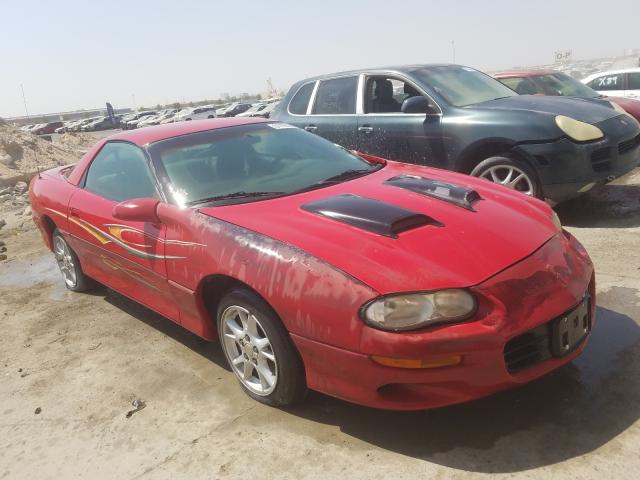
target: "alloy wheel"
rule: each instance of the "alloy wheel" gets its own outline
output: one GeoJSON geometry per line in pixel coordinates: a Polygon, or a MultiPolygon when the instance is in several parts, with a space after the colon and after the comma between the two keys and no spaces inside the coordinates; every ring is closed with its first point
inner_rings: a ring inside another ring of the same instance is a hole
{"type": "Polygon", "coordinates": [[[226,308],[222,314],[221,323],[223,330],[222,334],[224,351],[235,374],[245,387],[257,395],[262,396],[269,395],[275,389],[278,379],[278,372],[276,356],[266,333],[256,316],[244,307],[234,305],[226,308]]]}
{"type": "Polygon", "coordinates": [[[77,279],[76,267],[72,253],[65,240],[60,236],[56,235],[54,238],[54,255],[65,282],[70,288],[76,287],[77,279]]]}
{"type": "Polygon", "coordinates": [[[534,184],[527,174],[516,166],[508,165],[496,165],[489,168],[480,174],[480,178],[484,178],[491,181],[511,188],[525,194],[533,196],[535,193],[534,184]]]}

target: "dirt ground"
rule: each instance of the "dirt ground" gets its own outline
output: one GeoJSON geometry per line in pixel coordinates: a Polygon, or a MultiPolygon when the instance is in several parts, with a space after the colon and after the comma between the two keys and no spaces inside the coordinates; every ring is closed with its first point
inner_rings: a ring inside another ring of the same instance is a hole
{"type": "Polygon", "coordinates": [[[73,294],[64,288],[51,256],[44,248],[38,233],[9,223],[0,233],[10,258],[0,264],[0,415],[0,478],[70,479],[75,478],[177,478],[202,479],[248,478],[449,479],[487,477],[514,478],[638,478],[640,466],[640,168],[632,176],[556,209],[566,226],[587,247],[597,267],[598,320],[586,351],[576,362],[532,384],[468,404],[426,412],[402,413],[375,411],[313,393],[300,405],[283,411],[255,403],[243,394],[226,366],[219,346],[204,342],[165,319],[105,288],[90,294],[73,294]],[[146,401],[146,407],[127,418],[134,399],[146,401]]]}

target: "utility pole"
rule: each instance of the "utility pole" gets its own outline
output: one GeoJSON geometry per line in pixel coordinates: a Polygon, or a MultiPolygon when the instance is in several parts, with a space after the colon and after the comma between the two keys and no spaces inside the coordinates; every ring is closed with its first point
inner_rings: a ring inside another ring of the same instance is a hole
{"type": "Polygon", "coordinates": [[[28,110],[27,105],[23,84],[21,82],[20,86],[22,94],[25,111],[27,116],[27,120],[29,119],[30,115],[28,110]]]}

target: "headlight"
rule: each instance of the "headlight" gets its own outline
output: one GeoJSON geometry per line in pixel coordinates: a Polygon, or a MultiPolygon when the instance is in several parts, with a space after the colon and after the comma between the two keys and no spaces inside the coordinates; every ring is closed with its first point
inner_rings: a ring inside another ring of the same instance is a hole
{"type": "Polygon", "coordinates": [[[555,121],[558,127],[568,136],[574,140],[581,142],[597,140],[604,136],[603,132],[597,127],[565,116],[559,115],[555,117],[555,121]]]}
{"type": "Polygon", "coordinates": [[[615,102],[611,101],[609,102],[614,110],[620,113],[627,113],[626,110],[625,110],[618,104],[615,102]]]}
{"type": "Polygon", "coordinates": [[[554,225],[557,229],[558,231],[562,231],[562,226],[561,221],[555,211],[552,210],[552,216],[551,218],[554,225]]]}
{"type": "Polygon", "coordinates": [[[450,289],[429,293],[402,294],[384,297],[374,301],[363,308],[363,319],[369,324],[380,329],[395,331],[416,329],[433,324],[465,320],[476,311],[476,300],[468,291],[459,289],[450,289]]]}

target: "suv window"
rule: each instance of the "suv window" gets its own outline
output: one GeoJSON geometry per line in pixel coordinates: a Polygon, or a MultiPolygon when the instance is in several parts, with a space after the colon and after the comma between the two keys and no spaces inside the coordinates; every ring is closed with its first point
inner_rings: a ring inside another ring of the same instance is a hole
{"type": "Polygon", "coordinates": [[[317,91],[313,114],[355,114],[356,108],[356,95],[357,91],[358,77],[355,76],[351,77],[345,77],[321,81],[317,91]]]}
{"type": "Polygon", "coordinates": [[[627,90],[640,90],[640,72],[629,72],[628,75],[627,79],[628,81],[628,85],[627,90]]]}
{"type": "Polygon", "coordinates": [[[119,202],[135,198],[150,197],[158,197],[147,163],[147,159],[141,149],[131,144],[122,142],[107,142],[93,160],[86,175],[84,189],[108,199],[119,202]]]}
{"type": "Polygon", "coordinates": [[[304,85],[300,88],[294,96],[289,105],[289,112],[293,114],[302,115],[306,114],[308,105],[315,85],[315,81],[304,85]]]}
{"type": "Polygon", "coordinates": [[[624,81],[624,74],[612,74],[610,75],[604,75],[596,78],[587,84],[587,85],[597,91],[614,90],[624,90],[623,79],[624,81]]]}
{"type": "Polygon", "coordinates": [[[420,96],[420,93],[410,84],[398,79],[380,76],[381,77],[369,77],[366,84],[365,103],[365,113],[401,113],[401,107],[403,102],[408,98],[415,96],[420,96]]]}

